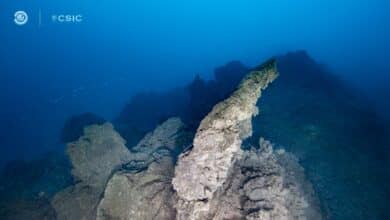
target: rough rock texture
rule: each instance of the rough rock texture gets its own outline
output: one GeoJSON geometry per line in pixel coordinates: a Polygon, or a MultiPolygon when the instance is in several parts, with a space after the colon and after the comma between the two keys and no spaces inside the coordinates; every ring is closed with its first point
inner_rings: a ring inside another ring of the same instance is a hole
{"type": "Polygon", "coordinates": [[[89,126],[84,129],[84,135],[77,141],[68,144],[67,151],[73,167],[72,174],[77,181],[80,181],[87,185],[95,187],[104,187],[108,178],[113,170],[120,165],[128,161],[131,155],[125,145],[125,141],[114,129],[110,123],[106,123],[100,126],[96,125],[89,126]]]}
{"type": "Polygon", "coordinates": [[[240,159],[242,141],[251,135],[252,129],[251,118],[259,112],[255,104],[261,95],[261,91],[267,87],[278,75],[275,61],[271,60],[252,71],[244,78],[235,92],[226,100],[216,105],[213,109],[201,123],[197,131],[193,144],[193,149],[189,152],[182,155],[175,170],[175,176],[172,182],[180,201],[177,206],[178,216],[179,219],[207,219],[212,217],[211,204],[213,198],[215,198],[231,173],[234,163],[240,159]]]}
{"type": "Polygon", "coordinates": [[[191,141],[188,136],[184,130],[185,126],[181,119],[173,117],[169,119],[160,125],[153,131],[149,133],[135,146],[131,150],[130,156],[128,162],[122,165],[122,168],[128,171],[137,172],[141,171],[145,169],[154,161],[160,157],[167,155],[174,156],[183,146],[187,145],[191,141]]]}
{"type": "Polygon", "coordinates": [[[319,206],[310,183],[306,182],[303,170],[293,156],[281,150],[274,152],[270,142],[260,139],[260,148],[247,151],[241,150],[243,140],[250,136],[252,132],[251,118],[258,113],[256,103],[262,92],[277,76],[275,61],[271,60],[252,71],[244,78],[232,96],[215,106],[212,111],[201,123],[193,142],[193,149],[181,155],[174,171],[174,166],[177,154],[190,144],[182,122],[179,118],[171,118],[149,133],[135,146],[129,151],[125,146],[125,142],[109,123],[100,126],[96,125],[86,128],[82,137],[77,141],[68,145],[68,153],[73,166],[72,174],[78,182],[57,194],[52,201],[58,219],[97,219],[101,220],[112,219],[130,220],[157,219],[161,220],[180,219],[222,219],[321,219],[319,206]]]}
{"type": "Polygon", "coordinates": [[[150,154],[162,147],[172,152],[178,150],[177,148],[182,146],[177,146],[177,142],[179,137],[183,135],[184,124],[180,118],[175,117],[169,119],[160,125],[153,131],[149,133],[135,146],[131,150],[133,159],[137,157],[142,157],[142,155],[150,154]]]}
{"type": "Polygon", "coordinates": [[[233,209],[235,214],[239,213],[247,219],[322,219],[318,201],[310,183],[305,180],[304,170],[293,155],[288,153],[281,149],[274,152],[271,143],[260,138],[260,148],[244,152],[242,159],[236,163],[231,179],[224,187],[228,189],[217,202],[217,207],[223,207],[222,212],[218,208],[214,219],[229,219],[229,214],[233,209]],[[239,201],[232,205],[229,203],[228,207],[224,201],[239,201]]]}
{"type": "Polygon", "coordinates": [[[74,142],[68,144],[67,152],[73,167],[72,171],[76,184],[71,186],[56,194],[51,202],[56,211],[58,219],[95,219],[96,215],[96,208],[107,181],[113,171],[123,164],[130,160],[130,154],[125,145],[125,140],[121,138],[110,123],[106,123],[102,125],[93,125],[89,126],[84,129],[84,135],[74,142]]]}
{"type": "Polygon", "coordinates": [[[155,219],[174,219],[176,214],[174,207],[174,195],[171,181],[174,171],[174,156],[173,152],[178,148],[183,147],[178,145],[178,143],[182,144],[181,137],[182,139],[184,125],[179,118],[172,118],[163,123],[152,132],[146,135],[144,139],[136,146],[132,148],[131,161],[124,165],[121,170],[117,171],[109,181],[106,188],[97,210],[97,219],[127,219],[132,220],[155,219]]]}
{"type": "Polygon", "coordinates": [[[84,135],[75,142],[68,144],[67,152],[73,165],[72,174],[76,180],[76,184],[65,189],[54,196],[52,204],[56,211],[58,219],[96,219],[98,214],[99,219],[127,216],[127,219],[146,219],[151,216],[168,219],[174,216],[174,210],[171,202],[166,202],[172,200],[173,191],[170,183],[173,173],[173,155],[176,150],[178,142],[183,134],[184,125],[179,118],[171,118],[144,137],[138,145],[132,148],[131,152],[125,147],[125,141],[114,129],[110,123],[89,126],[84,129],[84,135]],[[123,210],[133,210],[129,215],[123,210]],[[105,196],[101,199],[104,191],[105,196]],[[121,210],[120,214],[116,210],[121,210]],[[122,203],[123,199],[127,201],[122,203]]]}
{"type": "Polygon", "coordinates": [[[110,180],[105,190],[104,197],[101,201],[97,211],[97,219],[133,219],[137,220],[150,219],[174,219],[176,213],[173,207],[173,190],[171,184],[171,179],[173,175],[173,163],[171,157],[164,157],[151,163],[145,172],[131,173],[124,171],[116,173],[110,180]]]}
{"type": "Polygon", "coordinates": [[[208,205],[207,208],[208,215],[200,217],[193,214],[195,209],[203,206],[193,206],[190,202],[180,199],[176,205],[179,209],[178,214],[176,219],[213,219],[217,220],[228,219],[271,220],[307,220],[314,219],[318,220],[322,219],[320,206],[311,184],[306,180],[303,169],[299,164],[295,156],[281,149],[274,151],[271,143],[260,138],[260,149],[251,148],[251,150],[243,151],[241,159],[235,162],[232,168],[231,173],[225,182],[212,199],[207,201],[208,205]]]}

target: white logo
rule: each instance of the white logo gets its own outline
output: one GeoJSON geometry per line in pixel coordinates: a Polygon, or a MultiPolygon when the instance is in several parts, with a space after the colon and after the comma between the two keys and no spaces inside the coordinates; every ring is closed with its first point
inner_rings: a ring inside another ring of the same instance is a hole
{"type": "Polygon", "coordinates": [[[20,26],[26,24],[28,21],[28,16],[26,12],[24,11],[16,11],[14,15],[14,20],[15,24],[20,25],[20,26]]]}

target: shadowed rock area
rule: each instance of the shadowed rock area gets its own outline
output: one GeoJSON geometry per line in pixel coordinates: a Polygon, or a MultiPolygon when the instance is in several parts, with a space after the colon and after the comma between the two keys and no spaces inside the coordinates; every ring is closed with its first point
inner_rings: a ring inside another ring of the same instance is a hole
{"type": "MultiPolygon", "coordinates": [[[[217,199],[213,199],[210,204],[210,209],[214,213],[210,219],[316,219],[322,219],[319,202],[311,185],[307,180],[304,173],[304,169],[300,166],[295,156],[280,149],[274,151],[271,143],[261,138],[259,142],[259,148],[254,148],[243,151],[242,158],[234,164],[230,175],[218,194],[217,199]]],[[[181,219],[192,219],[186,216],[181,219]]]]}
{"type": "Polygon", "coordinates": [[[372,104],[361,94],[346,83],[334,75],[324,66],[319,64],[304,51],[297,51],[278,57],[278,69],[280,76],[267,90],[258,103],[261,108],[261,116],[254,119],[253,124],[254,131],[253,138],[249,142],[255,145],[259,137],[263,137],[285,147],[287,151],[292,153],[298,157],[317,193],[328,219],[390,219],[388,208],[390,201],[390,168],[389,162],[390,154],[390,136],[389,127],[375,111],[372,104]]]}
{"type": "Polygon", "coordinates": [[[62,129],[60,138],[63,143],[67,143],[75,141],[80,137],[83,135],[83,131],[84,127],[95,124],[99,124],[100,125],[105,123],[107,121],[103,119],[103,118],[96,115],[88,112],[89,113],[85,113],[78,115],[73,116],[66,121],[64,126],[62,129]]]}
{"type": "Polygon", "coordinates": [[[171,117],[180,117],[192,132],[195,132],[198,127],[200,122],[212,109],[214,105],[230,96],[242,78],[249,72],[248,68],[238,61],[232,61],[214,70],[214,79],[208,81],[203,79],[197,74],[193,81],[186,85],[164,92],[158,93],[156,92],[140,93],[133,96],[113,122],[119,133],[127,140],[128,146],[130,148],[138,143],[146,133],[151,131],[160,123],[171,117]]]}

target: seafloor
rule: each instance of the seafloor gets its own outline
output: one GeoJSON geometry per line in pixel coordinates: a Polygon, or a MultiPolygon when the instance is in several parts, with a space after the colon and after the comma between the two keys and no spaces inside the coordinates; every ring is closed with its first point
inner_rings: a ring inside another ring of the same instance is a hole
{"type": "MultiPolygon", "coordinates": [[[[317,63],[303,50],[276,57],[279,76],[262,93],[257,105],[261,111],[252,121],[252,136],[240,146],[244,150],[240,158],[236,159],[236,163],[228,164],[231,168],[225,181],[230,188],[219,185],[213,192],[214,182],[208,182],[213,193],[193,198],[176,192],[181,190],[180,181],[172,188],[171,179],[180,177],[178,168],[174,174],[174,167],[184,163],[187,154],[177,157],[183,152],[190,154],[203,154],[192,140],[202,140],[201,129],[197,130],[201,121],[211,112],[217,110],[213,106],[231,96],[244,76],[253,69],[234,61],[216,69],[214,80],[206,81],[197,76],[191,83],[163,93],[141,93],[134,96],[119,115],[108,123],[102,118],[90,112],[73,117],[66,122],[60,138],[68,144],[66,154],[50,153],[35,161],[14,161],[7,164],[2,173],[0,181],[0,219],[125,219],[174,219],[177,211],[180,219],[201,219],[192,205],[200,201],[222,210],[231,205],[231,210],[242,205],[238,212],[231,215],[231,219],[284,219],[304,219],[300,217],[332,219],[390,219],[388,208],[390,204],[390,125],[379,116],[371,106],[369,100],[317,63]],[[248,199],[244,205],[241,200],[259,192],[245,184],[264,174],[265,170],[273,174],[272,183],[284,182],[283,187],[261,192],[254,197],[264,196],[248,208],[248,199]],[[273,198],[285,197],[283,193],[273,195],[274,190],[286,191],[297,200],[277,200],[273,198]],[[260,159],[253,165],[258,170],[247,168],[251,157],[260,159]],[[307,213],[307,207],[318,209],[320,213],[307,213]],[[139,210],[146,205],[152,210],[149,214],[139,210]],[[273,146],[264,140],[258,144],[260,136],[272,142],[273,146]],[[250,191],[249,195],[243,192],[238,193],[240,187],[250,191]],[[279,216],[270,216],[277,212],[287,214],[279,216]],[[147,188],[142,184],[153,179],[147,188]],[[285,188],[286,182],[294,186],[285,188]],[[300,200],[310,204],[305,207],[300,200]],[[150,194],[157,195],[148,200],[150,194]],[[75,197],[80,203],[72,202],[75,197]],[[235,194],[242,196],[236,199],[235,194]],[[235,199],[240,202],[230,202],[235,199]]],[[[215,219],[220,219],[217,211],[211,211],[215,219]]]]}

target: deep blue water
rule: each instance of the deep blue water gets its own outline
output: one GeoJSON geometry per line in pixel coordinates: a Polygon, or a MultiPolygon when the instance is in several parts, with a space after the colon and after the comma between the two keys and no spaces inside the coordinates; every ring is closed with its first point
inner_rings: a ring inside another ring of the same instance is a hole
{"type": "MultiPolygon", "coordinates": [[[[40,158],[52,151],[62,153],[65,147],[60,134],[68,118],[87,112],[91,112],[106,120],[114,121],[124,137],[129,134],[121,130],[121,122],[134,123],[139,128],[133,137],[135,141],[158,122],[174,113],[191,116],[188,122],[196,127],[196,122],[207,110],[209,106],[197,108],[202,103],[192,102],[192,111],[186,110],[186,97],[182,96],[171,99],[172,93],[181,94],[185,86],[191,83],[197,74],[206,81],[214,78],[214,69],[232,60],[239,60],[250,68],[273,56],[281,56],[292,51],[305,50],[318,66],[323,66],[339,79],[348,92],[332,86],[323,86],[321,77],[308,80],[309,84],[293,86],[296,81],[284,80],[277,89],[269,90],[276,95],[264,101],[267,108],[282,108],[290,102],[295,103],[290,112],[279,117],[266,108],[264,117],[259,123],[270,123],[258,128],[260,133],[300,155],[307,153],[310,157],[302,157],[307,167],[313,168],[312,173],[323,171],[323,177],[311,175],[320,184],[326,184],[326,173],[338,166],[347,166],[349,152],[366,163],[373,164],[372,170],[389,165],[388,158],[377,155],[390,155],[388,141],[373,144],[368,141],[388,136],[387,130],[390,126],[390,104],[388,100],[390,77],[390,2],[385,0],[363,1],[317,1],[299,0],[294,2],[285,0],[267,1],[123,1],[65,1],[41,2],[21,0],[0,3],[0,167],[15,159],[30,160],[40,158]],[[310,131],[317,128],[327,135],[329,141],[318,140],[317,150],[305,148],[299,149],[299,144],[309,146],[308,140],[290,138],[299,130],[299,125],[310,131]],[[53,23],[50,17],[54,14],[83,14],[83,22],[75,24],[65,24],[53,23]],[[25,10],[29,16],[28,24],[21,26],[14,25],[13,16],[16,10],[25,10]],[[342,153],[333,145],[332,134],[338,138],[349,136],[341,146],[351,147],[342,153]],[[343,125],[329,123],[333,120],[339,122],[348,115],[353,122],[360,118],[362,123],[350,124],[343,131],[343,125]],[[141,96],[129,105],[132,97],[141,92],[151,92],[147,97],[141,96]],[[314,100],[323,100],[324,105],[304,104],[306,98],[310,103],[314,100]],[[301,95],[302,88],[313,94],[314,99],[301,95]],[[350,146],[361,142],[360,136],[370,136],[363,145],[350,146]],[[333,168],[328,167],[333,156],[338,158],[333,168]],[[132,114],[145,113],[137,116],[137,120],[127,116],[128,111],[132,114]],[[156,109],[143,103],[169,107],[156,109]],[[358,97],[360,104],[353,104],[351,96],[358,97]],[[324,152],[328,152],[323,159],[313,160],[324,152]],[[325,164],[323,169],[311,164],[325,164]],[[326,106],[338,104],[343,107],[338,108],[326,106]],[[323,117],[322,123],[312,121],[323,117]],[[332,91],[324,94],[315,90],[332,91]],[[338,97],[337,102],[326,101],[338,97]],[[296,102],[285,97],[298,98],[296,102]],[[351,102],[348,106],[340,103],[351,102]],[[348,130],[355,127],[364,129],[348,130]],[[378,126],[384,127],[383,132],[378,126]]],[[[385,181],[379,180],[368,183],[367,188],[379,188],[370,193],[390,192],[385,181]]],[[[206,83],[192,87],[195,92],[201,91],[207,94],[212,86],[206,83]]],[[[299,63],[292,72],[297,73],[308,63],[299,63]]],[[[371,167],[351,182],[369,173],[371,167]]],[[[385,199],[380,198],[381,206],[387,206],[385,199]]],[[[241,68],[231,68],[241,76],[241,68]]],[[[224,97],[222,92],[212,103],[224,97]]],[[[329,195],[343,189],[336,187],[329,195]]],[[[355,209],[362,208],[360,199],[355,209]]],[[[346,173],[356,168],[346,167],[346,173]]],[[[380,210],[375,216],[385,216],[380,210]]],[[[340,183],[339,179],[328,184],[340,183]]],[[[358,187],[350,193],[358,193],[358,187]]],[[[295,78],[306,77],[298,74],[295,78]]],[[[238,80],[234,77],[230,83],[238,80]]]]}

